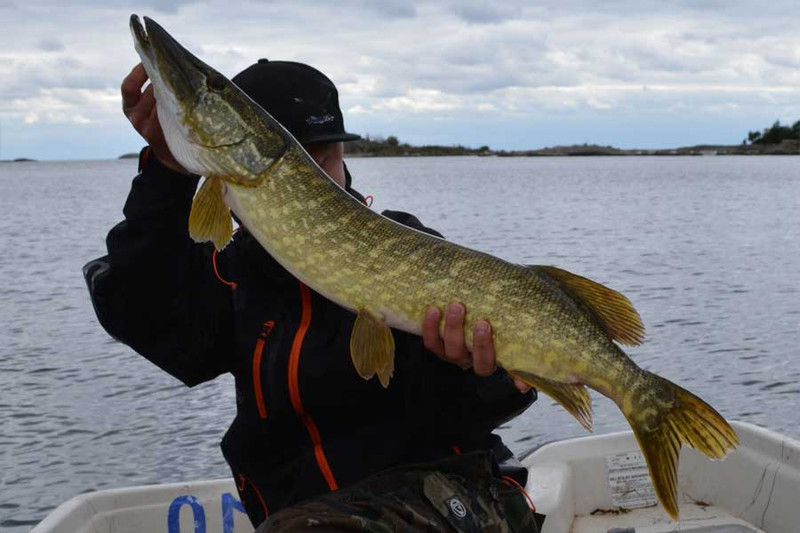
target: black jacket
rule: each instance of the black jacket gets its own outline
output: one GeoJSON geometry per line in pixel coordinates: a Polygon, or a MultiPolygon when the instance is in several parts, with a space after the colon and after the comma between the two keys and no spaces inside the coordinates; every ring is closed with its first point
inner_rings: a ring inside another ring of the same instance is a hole
{"type": "MultiPolygon", "coordinates": [[[[101,323],[110,334],[191,387],[229,371],[236,378],[237,416],[222,441],[222,449],[234,475],[243,502],[254,525],[260,523],[267,514],[304,499],[353,483],[377,471],[396,465],[439,458],[461,450],[488,449],[500,442],[490,431],[528,407],[536,393],[520,394],[502,370],[489,378],[479,378],[426,352],[419,337],[395,330],[396,369],[389,388],[384,390],[375,378],[367,382],[357,375],[349,354],[349,338],[355,316],[306,287],[286,271],[245,231],[238,232],[230,245],[217,255],[210,244],[193,244],[187,233],[189,211],[198,179],[173,174],[155,159],[143,157],[124,210],[125,220],[112,229],[107,237],[108,255],[86,266],[91,295],[101,323]]],[[[385,211],[386,216],[414,228],[434,233],[409,214],[385,211]]]]}

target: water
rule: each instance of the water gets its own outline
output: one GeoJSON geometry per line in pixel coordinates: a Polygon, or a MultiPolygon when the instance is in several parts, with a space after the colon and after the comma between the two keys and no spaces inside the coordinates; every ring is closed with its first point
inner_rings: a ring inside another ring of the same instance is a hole
{"type": "MultiPolygon", "coordinates": [[[[749,421],[800,439],[800,371],[797,364],[800,341],[800,159],[789,157],[655,158],[427,158],[351,160],[349,164],[358,189],[375,197],[374,208],[409,210],[454,241],[522,263],[554,264],[623,290],[637,306],[649,331],[644,345],[628,351],[639,364],[700,394],[729,418],[749,421]]],[[[0,479],[0,532],[27,531],[54,507],[77,493],[113,487],[228,476],[217,444],[234,414],[233,382],[228,376],[190,390],[123,346],[110,340],[96,322],[79,269],[86,261],[103,254],[105,233],[118,221],[136,163],[130,160],[56,163],[0,164],[0,233],[3,245],[0,260],[0,479]]],[[[513,450],[522,453],[544,442],[586,434],[576,422],[546,397],[500,431],[513,450]]],[[[625,421],[610,401],[595,394],[595,427],[598,434],[625,429],[625,421]]]]}

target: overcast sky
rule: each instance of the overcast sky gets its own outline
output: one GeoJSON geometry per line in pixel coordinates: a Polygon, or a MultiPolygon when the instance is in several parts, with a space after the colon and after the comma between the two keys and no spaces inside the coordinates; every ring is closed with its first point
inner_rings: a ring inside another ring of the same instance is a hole
{"type": "Polygon", "coordinates": [[[712,1],[570,1],[537,2],[437,1],[269,1],[259,2],[164,0],[120,1],[0,0],[0,159],[31,157],[39,159],[109,158],[140,149],[141,141],[121,114],[119,82],[138,61],[127,25],[131,12],[152,17],[203,60],[230,77],[259,58],[299,60],[320,68],[337,83],[348,130],[373,136],[397,135],[401,141],[516,149],[588,142],[626,147],[671,147],[702,143],[739,143],[750,129],[762,129],[777,119],[787,123],[800,119],[800,11],[796,2],[712,1]]]}

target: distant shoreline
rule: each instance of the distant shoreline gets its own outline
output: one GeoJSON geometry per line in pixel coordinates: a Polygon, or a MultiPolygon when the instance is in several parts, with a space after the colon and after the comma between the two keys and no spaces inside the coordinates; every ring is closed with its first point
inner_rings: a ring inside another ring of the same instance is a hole
{"type": "MultiPolygon", "coordinates": [[[[526,150],[494,150],[486,146],[475,148],[460,146],[425,145],[417,146],[396,142],[391,136],[388,140],[368,138],[345,143],[344,155],[349,158],[360,157],[479,156],[512,157],[617,156],[711,156],[738,155],[756,156],[777,155],[800,155],[800,140],[784,140],[778,144],[703,145],[699,145],[667,149],[622,149],[611,146],[604,146],[592,144],[557,146],[526,150]]],[[[16,163],[39,162],[35,159],[21,157],[10,160],[0,160],[0,163],[16,163]]],[[[138,159],[139,153],[125,153],[116,159],[138,159]]]]}
{"type": "Polygon", "coordinates": [[[487,145],[477,149],[460,146],[416,146],[398,143],[394,137],[386,140],[376,140],[366,139],[345,143],[345,157],[403,157],[426,156],[454,156],[467,155],[478,156],[523,157],[584,156],[698,156],[721,155],[800,155],[800,140],[785,140],[778,144],[705,145],[699,145],[668,149],[622,149],[611,146],[603,146],[591,144],[547,147],[539,149],[523,150],[492,150],[487,145]]]}
{"type": "Polygon", "coordinates": [[[38,160],[34,159],[27,158],[21,157],[23,158],[16,158],[12,160],[0,160],[0,163],[19,163],[34,162],[38,162],[38,160]]]}

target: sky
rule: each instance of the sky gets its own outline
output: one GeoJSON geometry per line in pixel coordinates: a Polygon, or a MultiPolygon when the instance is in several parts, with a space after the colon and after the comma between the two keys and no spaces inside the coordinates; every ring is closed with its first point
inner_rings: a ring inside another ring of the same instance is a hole
{"type": "Polygon", "coordinates": [[[119,87],[123,78],[138,61],[127,24],[131,13],[150,16],[197,56],[230,78],[259,58],[302,61],[318,67],[337,83],[347,130],[373,137],[397,136],[401,142],[515,149],[588,143],[630,148],[665,148],[705,143],[740,144],[750,130],[763,129],[777,120],[788,124],[800,119],[800,12],[795,1],[774,0],[764,4],[750,0],[624,1],[567,0],[532,2],[463,0],[417,1],[280,0],[253,2],[186,0],[71,0],[0,0],[0,159],[103,159],[138,150],[144,144],[122,114],[119,87]]]}

